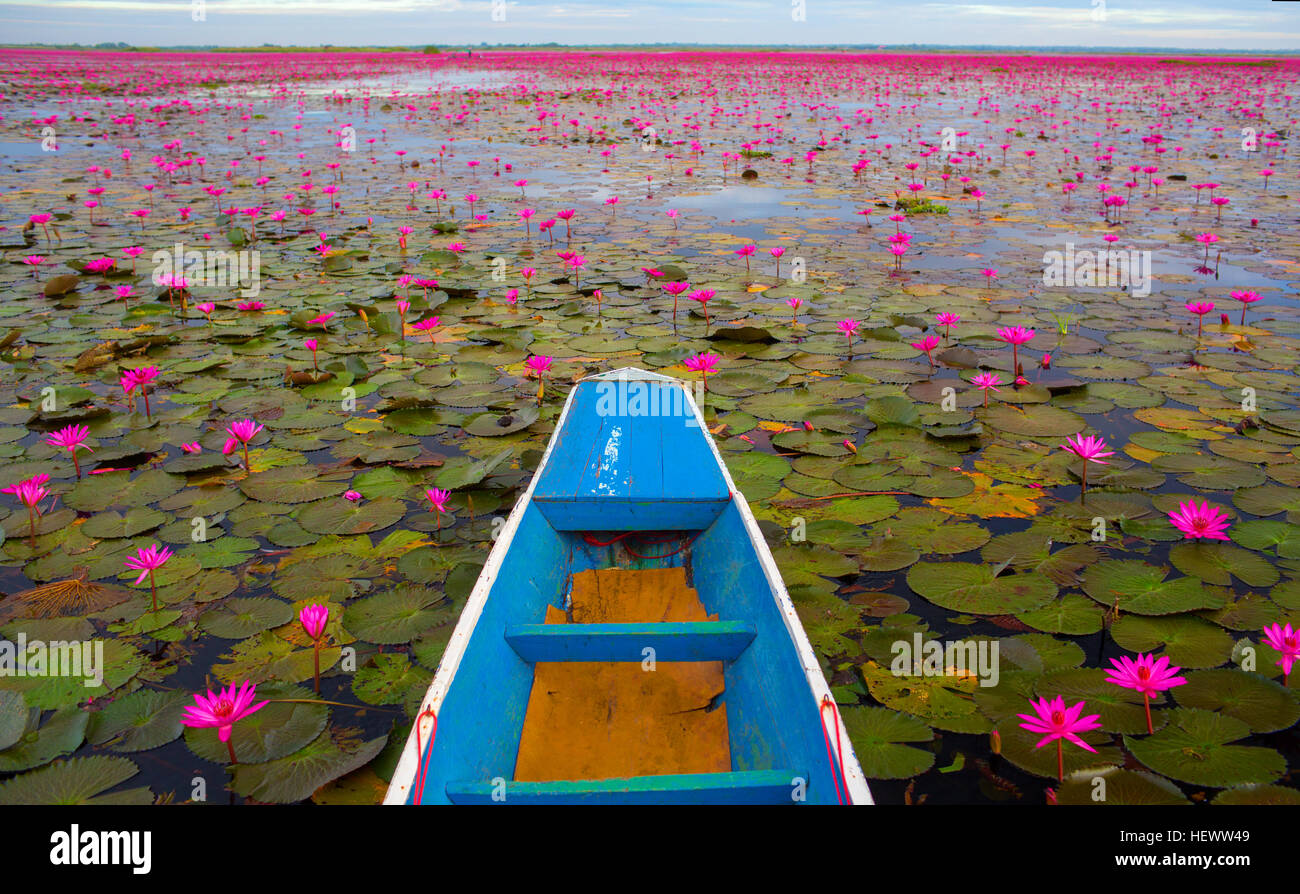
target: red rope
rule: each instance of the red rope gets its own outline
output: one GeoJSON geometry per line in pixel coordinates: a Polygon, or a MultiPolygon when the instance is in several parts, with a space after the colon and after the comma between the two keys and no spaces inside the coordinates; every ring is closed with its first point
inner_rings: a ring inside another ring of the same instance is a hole
{"type": "MultiPolygon", "coordinates": [[[[646,560],[663,559],[673,556],[687,549],[694,541],[698,537],[698,533],[684,541],[678,548],[664,554],[648,555],[639,553],[631,548],[624,540],[641,532],[628,531],[617,535],[608,541],[599,540],[592,533],[583,533],[583,539],[589,546],[606,547],[623,542],[623,547],[628,554],[635,558],[646,560]]],[[[669,534],[663,537],[645,539],[645,543],[651,545],[671,543],[681,535],[669,534]]]]}
{"type": "Polygon", "coordinates": [[[423,801],[424,786],[428,768],[428,761],[426,755],[426,750],[431,749],[433,742],[436,737],[437,723],[437,716],[431,707],[423,711],[417,718],[415,722],[415,731],[418,750],[416,779],[414,785],[414,804],[420,805],[423,801]],[[420,741],[420,722],[425,716],[433,718],[433,727],[427,746],[420,741]]]}
{"type": "Polygon", "coordinates": [[[840,716],[836,707],[830,696],[826,694],[823,698],[819,711],[829,762],[831,766],[838,801],[842,805],[852,803],[848,793],[847,779],[844,773],[842,759],[837,762],[836,755],[843,755],[841,732],[840,716]],[[835,718],[836,736],[836,752],[832,754],[830,739],[825,722],[825,709],[829,705],[835,718]]]}

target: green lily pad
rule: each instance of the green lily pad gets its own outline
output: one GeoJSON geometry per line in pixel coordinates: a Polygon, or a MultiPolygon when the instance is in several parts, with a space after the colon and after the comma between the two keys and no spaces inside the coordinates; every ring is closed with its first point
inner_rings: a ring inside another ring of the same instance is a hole
{"type": "Polygon", "coordinates": [[[1212,803],[1218,805],[1300,805],[1300,790],[1282,785],[1257,785],[1231,788],[1223,790],[1213,799],[1212,803]]]}
{"type": "Polygon", "coordinates": [[[1156,567],[1139,560],[1108,559],[1091,566],[1084,572],[1083,585],[1084,592],[1108,608],[1117,604],[1121,612],[1148,615],[1170,615],[1193,610],[1218,608],[1223,605],[1223,598],[1206,589],[1199,579],[1192,577],[1165,579],[1169,569],[1156,567]]]}
{"type": "Polygon", "coordinates": [[[4,751],[22,738],[26,730],[29,713],[25,701],[20,693],[7,690],[0,690],[0,751],[4,751]]]}
{"type": "Polygon", "coordinates": [[[1175,544],[1170,550],[1170,562],[1185,574],[1195,576],[1209,583],[1230,586],[1233,575],[1251,587],[1269,587],[1278,582],[1280,576],[1276,568],[1264,557],[1230,543],[1219,541],[1210,542],[1202,540],[1175,544]]]}
{"type": "Polygon", "coordinates": [[[381,531],[393,525],[406,513],[405,503],[390,497],[380,497],[374,500],[355,502],[337,499],[327,499],[314,502],[302,508],[297,515],[297,522],[306,530],[313,533],[347,535],[381,531]]]}
{"type": "Polygon", "coordinates": [[[912,747],[904,743],[933,741],[934,733],[925,723],[913,717],[884,708],[855,706],[840,708],[844,726],[866,777],[876,779],[905,779],[921,775],[933,765],[935,758],[934,752],[912,747]]]}
{"type": "Polygon", "coordinates": [[[934,727],[955,732],[972,733],[987,732],[990,727],[988,720],[978,712],[978,707],[972,696],[979,686],[977,678],[970,675],[897,675],[889,668],[872,661],[858,667],[873,698],[890,708],[921,718],[934,727]]]}
{"type": "Polygon", "coordinates": [[[116,751],[131,752],[148,750],[175,740],[182,732],[181,716],[190,699],[182,693],[151,690],[141,690],[112,701],[93,715],[87,728],[87,739],[92,745],[102,746],[106,745],[116,751]]]}
{"type": "Polygon", "coordinates": [[[366,741],[330,728],[292,754],[263,763],[239,764],[234,770],[232,788],[245,797],[268,803],[290,803],[307,799],[322,786],[367,764],[382,750],[387,741],[387,735],[366,741]]]}
{"type": "Polygon", "coordinates": [[[1139,653],[1151,651],[1164,646],[1164,652],[1175,665],[1191,668],[1204,668],[1215,667],[1227,661],[1232,653],[1233,639],[1221,628],[1198,617],[1187,615],[1148,617],[1136,615],[1124,615],[1111,626],[1111,633],[1117,644],[1129,651],[1139,653]]]}
{"type": "Polygon", "coordinates": [[[1192,803],[1175,784],[1163,778],[1144,771],[1112,768],[1093,771],[1081,771],[1072,775],[1057,791],[1057,804],[1070,805],[1102,804],[1119,806],[1132,805],[1188,805],[1192,803]],[[1105,785],[1097,784],[1100,778],[1105,785]]]}
{"type": "Polygon", "coordinates": [[[44,724],[37,726],[36,711],[29,717],[22,736],[10,747],[0,752],[0,773],[13,773],[44,765],[60,756],[74,751],[83,742],[89,717],[87,712],[78,707],[70,707],[55,711],[44,724]]]}
{"type": "Polygon", "coordinates": [[[396,704],[401,702],[407,690],[418,684],[423,692],[432,676],[426,671],[413,665],[406,655],[379,654],[374,656],[371,663],[359,669],[352,680],[352,692],[363,702],[374,705],[396,704]]]}
{"type": "Polygon", "coordinates": [[[1245,722],[1226,715],[1192,708],[1178,708],[1169,712],[1168,725],[1153,735],[1143,738],[1124,737],[1125,746],[1143,765],[1169,778],[1197,785],[1220,787],[1271,783],[1286,771],[1286,762],[1278,752],[1270,748],[1228,744],[1248,736],[1251,731],[1245,722]]]}
{"type": "Polygon", "coordinates": [[[82,527],[82,532],[87,536],[99,539],[133,537],[159,527],[169,521],[171,517],[163,512],[146,507],[133,507],[127,511],[125,515],[112,511],[100,513],[87,520],[82,527]]]}
{"type": "Polygon", "coordinates": [[[287,623],[293,619],[292,606],[278,599],[261,597],[230,598],[218,604],[199,617],[198,626],[207,633],[221,638],[239,640],[248,638],[262,631],[287,623]]]}
{"type": "Polygon", "coordinates": [[[1009,574],[995,577],[993,569],[987,566],[961,562],[930,563],[920,562],[913,566],[907,574],[907,582],[912,591],[937,605],[951,610],[976,614],[1015,614],[1044,606],[1057,595],[1057,586],[1048,578],[1037,573],[1009,574]]]}
{"type": "Polygon", "coordinates": [[[247,496],[260,501],[274,503],[306,503],[340,495],[347,489],[347,480],[331,480],[321,477],[314,465],[282,467],[255,473],[241,480],[238,486],[247,496]]]}
{"type": "Polygon", "coordinates": [[[1186,675],[1187,683],[1172,690],[1175,700],[1182,706],[1210,711],[1237,718],[1247,724],[1253,733],[1265,733],[1290,728],[1300,719],[1300,703],[1293,691],[1265,677],[1233,668],[1193,671],[1186,675]]]}
{"type": "Polygon", "coordinates": [[[1257,519],[1240,523],[1229,531],[1232,540],[1246,548],[1259,551],[1273,551],[1279,558],[1300,559],[1300,525],[1265,519],[1257,519]]]}
{"type": "Polygon", "coordinates": [[[133,805],[152,804],[153,796],[148,788],[139,788],[105,794],[108,790],[138,774],[139,768],[130,760],[122,757],[92,756],[63,761],[30,773],[23,774],[0,784],[0,806],[21,805],[133,805]]]}
{"type": "Polygon", "coordinates": [[[1082,636],[1094,634],[1101,630],[1103,625],[1104,610],[1091,600],[1075,593],[1068,593],[1040,608],[1015,614],[1017,619],[1035,629],[1048,633],[1082,636]]]}
{"type": "Polygon", "coordinates": [[[444,598],[442,594],[430,588],[412,584],[399,584],[393,588],[358,601],[346,608],[343,619],[344,626],[350,633],[363,641],[380,644],[406,644],[438,621],[438,613],[433,607],[444,598]]]}

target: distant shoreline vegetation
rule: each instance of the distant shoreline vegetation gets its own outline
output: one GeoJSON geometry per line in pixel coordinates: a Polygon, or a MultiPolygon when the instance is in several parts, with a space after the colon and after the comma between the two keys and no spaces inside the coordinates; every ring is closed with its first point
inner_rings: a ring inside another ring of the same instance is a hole
{"type": "MultiPolygon", "coordinates": [[[[992,54],[1013,55],[1156,55],[1176,53],[1181,56],[1300,57],[1300,49],[1201,49],[1169,47],[934,45],[921,44],[899,45],[728,45],[685,43],[637,43],[569,45],[552,42],[533,44],[485,44],[392,46],[292,45],[229,46],[205,45],[135,46],[121,41],[93,44],[0,43],[3,49],[39,49],[69,51],[108,51],[154,53],[185,52],[235,53],[381,53],[452,54],[465,51],[677,51],[723,52],[992,54]]],[[[1272,65],[1268,59],[1244,64],[1272,65]]],[[[1160,61],[1177,65],[1184,60],[1170,59],[1160,61]]]]}

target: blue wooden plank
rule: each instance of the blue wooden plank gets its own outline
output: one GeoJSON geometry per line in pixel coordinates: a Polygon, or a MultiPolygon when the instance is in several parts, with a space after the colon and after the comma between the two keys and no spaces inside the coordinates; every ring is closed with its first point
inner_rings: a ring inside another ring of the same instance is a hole
{"type": "Polygon", "coordinates": [[[575,498],[598,498],[604,500],[625,500],[631,498],[633,474],[644,474],[643,466],[648,456],[645,440],[646,423],[625,417],[599,417],[599,424],[590,453],[590,459],[583,471],[576,490],[575,498]]]}
{"type": "Polygon", "coordinates": [[[753,625],[740,621],[709,622],[554,624],[526,624],[507,626],[504,637],[522,660],[532,662],[547,661],[607,661],[640,662],[647,656],[646,649],[652,649],[655,661],[730,661],[738,657],[753,640],[756,632],[753,625]]]}
{"type": "Polygon", "coordinates": [[[765,804],[796,804],[802,773],[780,769],[709,774],[681,774],[602,780],[535,782],[504,781],[501,786],[489,782],[453,782],[446,785],[446,796],[454,804],[615,804],[636,805],[669,804],[721,804],[742,805],[765,804]]]}
{"type": "Polygon", "coordinates": [[[572,499],[577,496],[579,484],[592,456],[602,418],[595,405],[596,392],[580,383],[576,389],[570,409],[560,430],[555,433],[549,457],[534,492],[535,499],[572,499]]]}
{"type": "MultiPolygon", "coordinates": [[[[534,498],[534,504],[556,531],[697,531],[705,529],[717,519],[730,502],[726,499],[711,501],[681,501],[659,500],[642,502],[586,500],[551,501],[534,498]]],[[[661,552],[670,547],[649,547],[649,552],[661,552]]]]}
{"type": "Polygon", "coordinates": [[[533,496],[539,503],[575,499],[623,500],[672,499],[725,500],[730,494],[707,441],[708,436],[688,409],[679,386],[652,382],[581,382],[533,496]],[[601,387],[615,387],[616,398],[605,398],[597,391],[601,387]],[[634,398],[643,393],[649,396],[639,401],[634,398]]]}

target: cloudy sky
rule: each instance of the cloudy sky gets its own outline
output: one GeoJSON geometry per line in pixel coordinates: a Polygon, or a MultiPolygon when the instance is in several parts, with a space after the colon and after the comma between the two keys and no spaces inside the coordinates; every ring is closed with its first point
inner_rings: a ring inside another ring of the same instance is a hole
{"type": "Polygon", "coordinates": [[[1300,3],[1259,0],[991,0],[966,3],[929,0],[469,0],[0,0],[0,39],[8,42],[93,43],[116,40],[138,45],[202,45],[299,44],[372,45],[522,43],[603,44],[673,42],[733,44],[928,44],[1018,46],[1085,46],[1300,50],[1300,3]]]}

